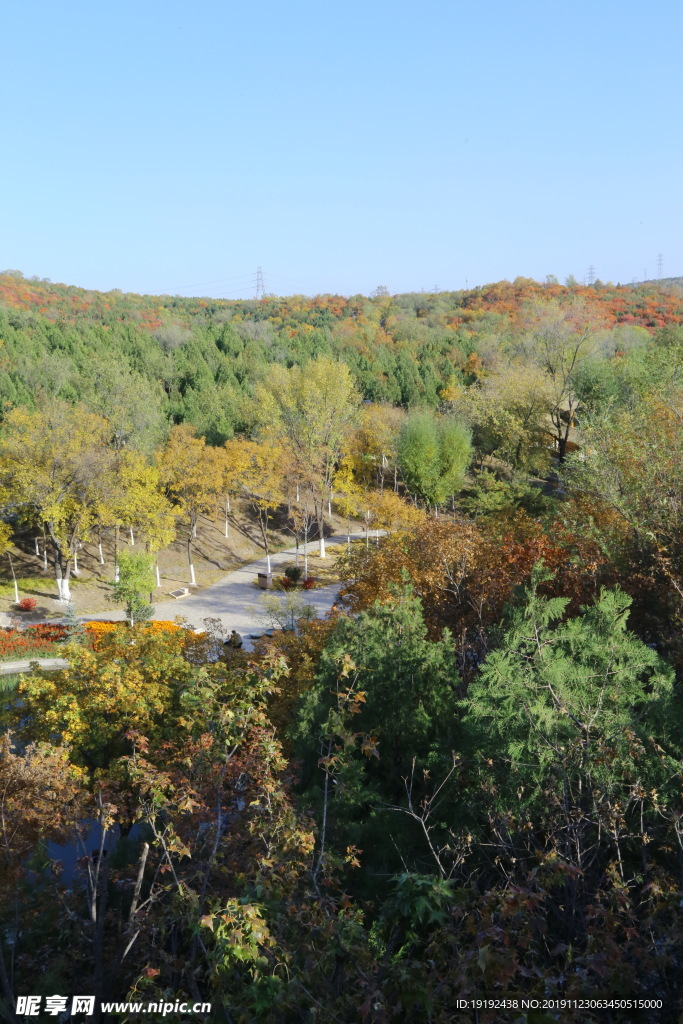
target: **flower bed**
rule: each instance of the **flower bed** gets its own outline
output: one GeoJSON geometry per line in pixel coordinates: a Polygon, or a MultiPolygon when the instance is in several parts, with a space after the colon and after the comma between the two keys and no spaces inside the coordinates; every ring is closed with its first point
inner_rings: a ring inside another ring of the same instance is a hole
{"type": "MultiPolygon", "coordinates": [[[[130,628],[125,621],[99,620],[85,622],[84,624],[95,650],[98,650],[98,644],[102,638],[118,629],[126,629],[130,628]]],[[[155,620],[144,624],[144,629],[153,634],[176,631],[181,628],[177,623],[166,621],[159,621],[155,620]]],[[[140,624],[136,628],[141,628],[140,624]]]]}
{"type": "Polygon", "coordinates": [[[63,642],[68,637],[68,632],[65,627],[57,625],[42,625],[28,626],[25,630],[7,629],[0,629],[0,661],[10,661],[34,658],[55,656],[55,645],[63,642]]]}

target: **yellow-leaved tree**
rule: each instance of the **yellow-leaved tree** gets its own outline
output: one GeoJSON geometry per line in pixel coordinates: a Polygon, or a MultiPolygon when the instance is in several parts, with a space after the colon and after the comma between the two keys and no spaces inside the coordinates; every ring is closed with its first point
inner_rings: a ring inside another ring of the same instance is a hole
{"type": "Polygon", "coordinates": [[[361,400],[347,366],[328,357],[320,357],[302,366],[287,367],[275,365],[258,391],[263,420],[276,435],[281,445],[288,450],[298,475],[309,490],[318,526],[321,558],[325,556],[324,526],[325,510],[329,507],[334,470],[344,447],[345,439],[361,400]]]}
{"type": "Polygon", "coordinates": [[[34,413],[22,408],[12,409],[4,419],[0,436],[0,476],[6,501],[15,507],[24,521],[45,528],[53,548],[55,573],[60,601],[70,601],[70,575],[78,552],[101,513],[103,502],[111,491],[114,455],[110,442],[111,432],[106,419],[56,399],[34,413]]]}
{"type": "Polygon", "coordinates": [[[207,445],[204,438],[196,436],[192,427],[184,424],[173,427],[165,445],[157,454],[157,463],[161,480],[165,486],[168,497],[188,524],[187,552],[192,586],[197,586],[193,560],[193,541],[196,537],[197,524],[200,516],[214,512],[218,498],[223,492],[223,451],[207,445]]]}
{"type": "MultiPolygon", "coordinates": [[[[99,521],[102,526],[114,526],[116,539],[115,550],[118,557],[118,531],[121,526],[128,527],[131,544],[135,544],[135,533],[139,531],[145,537],[147,550],[155,553],[172,543],[175,536],[176,511],[165,493],[159,468],[150,464],[141,453],[131,449],[117,452],[111,482],[111,491],[103,500],[99,521]]],[[[104,561],[100,544],[100,562],[104,561]]],[[[159,585],[159,572],[157,567],[157,585],[159,585]]]]}
{"type": "Polygon", "coordinates": [[[281,446],[273,440],[266,439],[261,443],[246,440],[242,442],[243,456],[248,462],[242,477],[243,486],[258,520],[262,536],[267,563],[267,571],[271,572],[268,526],[270,515],[285,501],[283,471],[283,452],[281,446]]]}
{"type": "Polygon", "coordinates": [[[231,501],[238,495],[245,484],[250,464],[249,448],[243,438],[235,438],[225,441],[223,448],[222,470],[223,478],[224,522],[224,535],[227,539],[229,535],[229,521],[231,510],[231,501]]]}

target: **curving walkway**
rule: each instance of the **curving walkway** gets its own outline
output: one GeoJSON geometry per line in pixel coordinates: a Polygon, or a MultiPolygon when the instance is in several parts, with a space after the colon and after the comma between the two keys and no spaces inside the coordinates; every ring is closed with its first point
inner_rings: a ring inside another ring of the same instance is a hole
{"type": "MultiPolygon", "coordinates": [[[[243,638],[245,649],[252,649],[247,634],[264,631],[264,625],[255,611],[263,592],[254,585],[258,573],[266,571],[266,557],[239,568],[196,595],[191,594],[178,600],[172,599],[155,603],[154,620],[172,620],[180,614],[196,628],[202,628],[204,618],[218,618],[228,630],[236,630],[243,638]]],[[[318,616],[322,617],[329,611],[338,596],[340,585],[334,584],[301,593],[306,602],[314,607],[318,616]]],[[[290,561],[297,551],[292,547],[271,555],[271,566],[274,574],[278,567],[290,561]]],[[[344,545],[347,541],[346,535],[334,535],[326,539],[326,545],[344,545]]],[[[102,618],[125,618],[123,611],[119,611],[114,615],[101,615],[102,618]]],[[[365,539],[364,534],[351,534],[351,540],[365,539]]],[[[310,545],[309,552],[317,551],[318,543],[310,545]]]]}
{"type": "MultiPolygon", "coordinates": [[[[252,650],[249,633],[263,633],[265,628],[257,613],[258,602],[264,592],[255,586],[256,574],[266,571],[266,557],[236,569],[203,591],[179,599],[161,600],[155,603],[154,619],[172,621],[178,616],[184,617],[195,629],[203,628],[204,618],[217,618],[229,631],[234,629],[242,636],[244,649],[252,650]]],[[[324,616],[330,609],[338,596],[340,585],[335,584],[302,592],[306,602],[314,607],[319,618],[324,616]]],[[[279,567],[292,559],[296,552],[295,547],[271,554],[271,566],[274,573],[279,567]]],[[[29,670],[29,660],[0,663],[0,676],[29,670]]],[[[117,609],[110,612],[91,616],[90,620],[124,620],[124,610],[117,609]]],[[[36,659],[42,668],[55,669],[66,667],[64,659],[55,658],[47,659],[36,659]]],[[[347,535],[335,535],[325,539],[326,546],[347,544],[347,535]]],[[[365,533],[351,534],[351,540],[365,540],[365,533]]],[[[318,550],[318,541],[310,543],[309,554],[318,550]]],[[[383,531],[371,531],[371,537],[382,535],[383,531]]]]}

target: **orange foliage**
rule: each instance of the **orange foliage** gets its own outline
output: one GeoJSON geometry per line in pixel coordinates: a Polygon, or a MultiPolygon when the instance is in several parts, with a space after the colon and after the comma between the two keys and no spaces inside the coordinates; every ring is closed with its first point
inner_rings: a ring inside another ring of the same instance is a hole
{"type": "Polygon", "coordinates": [[[370,550],[356,549],[345,560],[343,572],[350,581],[343,592],[343,598],[354,612],[367,608],[375,602],[389,600],[391,588],[409,580],[423,603],[425,618],[430,634],[436,638],[446,626],[454,632],[465,677],[473,657],[486,650],[488,629],[499,620],[504,607],[513,597],[516,588],[528,582],[533,565],[541,559],[556,575],[552,587],[553,593],[569,597],[573,609],[591,600],[598,588],[598,578],[604,561],[596,544],[577,537],[564,527],[555,525],[551,536],[522,511],[513,517],[487,522],[486,533],[472,521],[426,519],[411,530],[384,538],[379,547],[370,550]]]}
{"type": "MultiPolygon", "coordinates": [[[[130,628],[126,622],[109,620],[93,620],[84,623],[94,650],[98,651],[102,649],[101,644],[103,638],[117,630],[126,630],[130,628]]],[[[134,628],[143,630],[150,635],[173,632],[183,628],[177,623],[160,620],[157,620],[138,625],[134,628]]]]}

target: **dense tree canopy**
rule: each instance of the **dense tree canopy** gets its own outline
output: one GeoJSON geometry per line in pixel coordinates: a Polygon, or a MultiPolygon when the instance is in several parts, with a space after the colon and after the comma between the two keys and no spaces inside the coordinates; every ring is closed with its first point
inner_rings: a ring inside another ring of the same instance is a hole
{"type": "MultiPolygon", "coordinates": [[[[244,302],[96,293],[0,274],[0,553],[16,549],[40,575],[39,534],[49,538],[62,597],[83,546],[113,532],[119,576],[103,586],[127,606],[128,622],[65,627],[65,667],[51,673],[33,666],[3,698],[4,737],[0,749],[0,1015],[12,1022],[19,994],[90,991],[99,999],[210,1002],[216,1022],[452,1024],[456,999],[488,994],[588,1000],[581,1024],[631,1024],[631,1007],[596,1008],[591,998],[649,998],[648,1022],[668,1024],[681,1014],[683,816],[681,467],[683,451],[683,293],[677,285],[629,287],[517,280],[461,292],[275,298],[244,302]],[[181,623],[146,622],[156,554],[180,530],[191,558],[220,510],[219,543],[245,522],[269,555],[277,526],[304,546],[304,569],[290,566],[267,606],[278,628],[247,653],[231,645],[210,619],[201,634],[181,623]],[[316,620],[296,587],[311,586],[308,548],[345,517],[349,538],[335,566],[342,588],[328,617],[316,620]],[[117,535],[124,527],[132,542],[122,555],[117,535]]],[[[486,1024],[520,1024],[519,1007],[478,1010],[486,1024]]],[[[574,1012],[558,1007],[533,1019],[575,1021],[574,1012]]]]}

